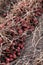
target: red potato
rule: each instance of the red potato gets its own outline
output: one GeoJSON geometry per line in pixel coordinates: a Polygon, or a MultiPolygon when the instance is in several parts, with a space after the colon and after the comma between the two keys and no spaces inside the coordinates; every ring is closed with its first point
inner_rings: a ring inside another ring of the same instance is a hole
{"type": "Polygon", "coordinates": [[[38,23],[38,19],[36,17],[32,19],[34,20],[33,21],[36,26],[38,23]]]}
{"type": "Polygon", "coordinates": [[[6,58],[6,61],[7,63],[10,62],[10,58],[6,58]]]}
{"type": "Polygon", "coordinates": [[[21,43],[19,43],[18,45],[20,48],[21,44],[21,43]]]}
{"type": "Polygon", "coordinates": [[[15,53],[13,55],[14,60],[15,59],[17,58],[17,57],[15,53]]]}
{"type": "Polygon", "coordinates": [[[4,24],[0,24],[0,31],[3,27],[4,29],[4,24]]]}
{"type": "Polygon", "coordinates": [[[13,58],[10,58],[10,61],[13,61],[13,58]]]}
{"type": "Polygon", "coordinates": [[[38,12],[42,13],[43,12],[41,8],[37,9],[38,12]]]}
{"type": "Polygon", "coordinates": [[[18,50],[20,50],[20,47],[17,47],[18,50]]]}
{"type": "Polygon", "coordinates": [[[4,61],[2,64],[0,64],[1,65],[5,65],[4,61]]]}
{"type": "Polygon", "coordinates": [[[3,16],[6,17],[7,15],[7,13],[4,13],[3,16]]]}
{"type": "Polygon", "coordinates": [[[9,61],[13,61],[13,57],[8,58],[11,60],[9,61]]]}
{"type": "Polygon", "coordinates": [[[20,52],[20,47],[17,47],[17,50],[15,51],[20,52]]]}
{"type": "Polygon", "coordinates": [[[32,27],[28,30],[32,31],[30,32],[34,31],[34,26],[30,26],[32,27]]]}
{"type": "Polygon", "coordinates": [[[26,48],[23,47],[22,49],[24,50],[26,48]]]}
{"type": "MultiPolygon", "coordinates": [[[[23,35],[22,38],[22,40],[25,41],[26,37],[26,35],[23,35]]],[[[26,42],[22,42],[24,43],[26,42]]]]}
{"type": "Polygon", "coordinates": [[[39,12],[35,13],[38,15],[36,16],[41,16],[41,13],[39,12]]]}
{"type": "Polygon", "coordinates": [[[24,46],[22,43],[20,47],[21,47],[21,50],[24,46]]]}
{"type": "Polygon", "coordinates": [[[16,54],[16,51],[14,51],[14,54],[16,54]]]}
{"type": "Polygon", "coordinates": [[[37,13],[33,14],[37,17],[38,17],[37,13]]]}
{"type": "Polygon", "coordinates": [[[10,58],[14,57],[12,56],[14,55],[10,54],[10,58]]]}
{"type": "Polygon", "coordinates": [[[18,32],[20,36],[21,34],[22,36],[23,31],[21,28],[18,32]]]}
{"type": "Polygon", "coordinates": [[[17,55],[20,56],[20,52],[18,52],[17,55]]]}
{"type": "Polygon", "coordinates": [[[6,49],[6,52],[10,52],[10,50],[8,49],[6,49]]]}

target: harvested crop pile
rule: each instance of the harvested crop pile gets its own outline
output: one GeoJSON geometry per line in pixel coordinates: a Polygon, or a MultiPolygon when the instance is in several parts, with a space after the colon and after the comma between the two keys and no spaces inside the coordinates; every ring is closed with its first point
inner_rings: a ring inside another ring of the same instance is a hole
{"type": "Polygon", "coordinates": [[[0,9],[0,17],[4,18],[5,20],[4,21],[0,23],[0,64],[4,64],[3,65],[7,63],[12,62],[12,61],[17,59],[20,55],[22,50],[23,50],[25,45],[25,41],[26,37],[30,35],[32,32],[32,30],[33,32],[36,26],[37,26],[39,21],[38,22],[39,15],[40,17],[43,12],[43,1],[41,0],[25,0],[21,1],[9,0],[10,1],[6,0],[5,3],[1,4],[0,7],[2,4],[2,7],[0,9]]]}

